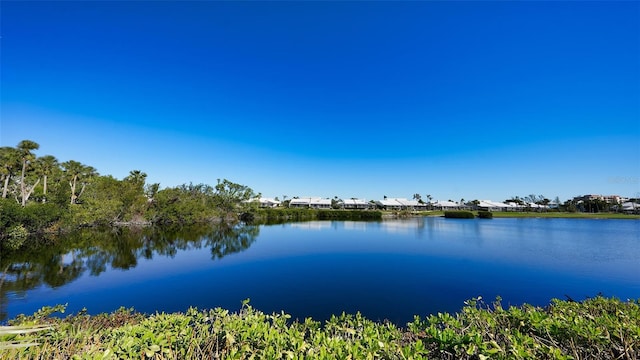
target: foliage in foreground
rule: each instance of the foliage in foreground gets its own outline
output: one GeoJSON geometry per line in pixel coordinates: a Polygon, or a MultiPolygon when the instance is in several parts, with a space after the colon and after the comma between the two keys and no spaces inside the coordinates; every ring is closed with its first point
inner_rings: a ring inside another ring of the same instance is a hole
{"type": "Polygon", "coordinates": [[[389,323],[372,322],[359,314],[334,316],[323,324],[309,318],[302,321],[291,321],[289,314],[266,314],[254,309],[246,302],[237,314],[222,309],[206,310],[189,309],[186,313],[144,315],[123,309],[114,313],[91,316],[81,313],[63,319],[47,317],[56,309],[44,309],[31,316],[22,316],[13,321],[13,325],[52,325],[51,329],[35,334],[23,334],[0,340],[37,342],[41,345],[24,348],[0,350],[0,358],[43,358],[104,359],[128,358],[151,359],[243,359],[247,358],[348,359],[413,359],[420,358],[445,359],[636,359],[640,354],[640,302],[597,297],[580,302],[554,300],[545,308],[529,306],[503,308],[498,300],[488,307],[478,299],[469,301],[459,314],[438,314],[423,318],[417,317],[403,329],[389,323]]]}

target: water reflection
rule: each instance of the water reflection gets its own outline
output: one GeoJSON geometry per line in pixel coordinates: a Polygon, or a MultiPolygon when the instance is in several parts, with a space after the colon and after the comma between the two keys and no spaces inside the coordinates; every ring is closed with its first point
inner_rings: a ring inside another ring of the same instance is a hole
{"type": "Polygon", "coordinates": [[[371,319],[389,319],[400,325],[412,319],[413,315],[458,310],[465,300],[479,296],[490,299],[500,295],[508,305],[527,303],[544,306],[551,298],[569,296],[579,299],[600,293],[625,298],[640,298],[640,241],[640,222],[563,219],[446,219],[438,217],[387,219],[381,222],[315,221],[269,225],[210,226],[159,231],[153,230],[86,231],[66,237],[39,251],[17,254],[9,259],[0,259],[0,309],[3,318],[34,312],[42,306],[69,303],[68,311],[74,312],[86,307],[92,313],[111,311],[123,306],[150,313],[157,311],[185,311],[188,307],[237,309],[242,300],[249,298],[255,307],[267,312],[285,311],[296,318],[328,319],[331,314],[360,311],[371,319]]]}
{"type": "Polygon", "coordinates": [[[228,255],[240,252],[248,248],[254,243],[260,232],[260,226],[240,223],[235,225],[223,224],[212,226],[194,226],[175,229],[132,229],[124,228],[113,230],[83,230],[55,239],[53,244],[0,257],[0,322],[7,319],[6,309],[10,298],[23,298],[27,291],[43,286],[57,288],[72,282],[88,271],[90,275],[97,276],[110,269],[128,270],[136,267],[140,258],[151,259],[155,256],[160,256],[173,258],[179,251],[193,249],[210,248],[213,260],[220,259],[228,255]]]}

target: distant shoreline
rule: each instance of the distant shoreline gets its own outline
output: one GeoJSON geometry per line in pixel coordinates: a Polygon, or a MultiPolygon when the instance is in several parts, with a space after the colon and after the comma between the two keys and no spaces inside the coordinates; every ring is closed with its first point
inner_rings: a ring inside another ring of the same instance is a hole
{"type": "MultiPolygon", "coordinates": [[[[573,213],[567,212],[492,212],[494,218],[564,218],[571,219],[569,218],[580,219],[615,219],[636,220],[640,220],[640,215],[634,214],[608,213],[585,213],[577,212],[573,213]]],[[[438,211],[425,211],[417,213],[417,214],[425,216],[444,216],[444,211],[438,211]]]]}

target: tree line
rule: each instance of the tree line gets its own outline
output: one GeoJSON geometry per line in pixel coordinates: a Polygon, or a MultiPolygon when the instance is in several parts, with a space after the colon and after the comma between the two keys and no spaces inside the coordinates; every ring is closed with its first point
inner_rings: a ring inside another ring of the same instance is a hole
{"type": "Polygon", "coordinates": [[[250,187],[232,182],[226,179],[218,179],[216,185],[198,184],[185,184],[175,187],[160,188],[160,183],[146,183],[147,175],[140,170],[132,170],[124,179],[117,179],[110,175],[102,175],[92,166],[73,160],[62,162],[52,155],[36,156],[34,151],[39,149],[39,144],[30,140],[22,140],[14,147],[0,147],[0,180],[2,185],[0,203],[0,245],[12,239],[16,241],[30,233],[51,232],[74,228],[101,225],[128,224],[181,224],[194,223],[235,216],[243,207],[251,206],[243,201],[259,196],[250,187]]]}

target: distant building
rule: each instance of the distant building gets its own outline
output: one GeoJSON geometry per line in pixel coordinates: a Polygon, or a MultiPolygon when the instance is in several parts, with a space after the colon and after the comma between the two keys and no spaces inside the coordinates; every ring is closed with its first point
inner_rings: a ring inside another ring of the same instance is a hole
{"type": "Polygon", "coordinates": [[[389,198],[385,199],[376,201],[376,205],[386,210],[427,210],[427,204],[418,202],[417,200],[409,200],[405,198],[389,198]]]}
{"type": "Polygon", "coordinates": [[[330,199],[326,199],[315,197],[307,197],[303,198],[291,199],[289,206],[291,208],[305,208],[326,209],[330,209],[332,204],[330,199]]]}
{"type": "Polygon", "coordinates": [[[624,202],[629,199],[622,197],[618,195],[599,195],[589,194],[587,195],[578,196],[573,198],[573,202],[577,203],[598,200],[603,201],[609,204],[619,204],[624,202]]]}
{"type": "Polygon", "coordinates": [[[281,202],[273,198],[268,198],[260,197],[262,198],[257,198],[245,201],[247,203],[258,203],[261,208],[274,208],[280,206],[281,202]]]}
{"type": "Polygon", "coordinates": [[[514,211],[516,210],[516,206],[509,204],[496,202],[489,200],[480,200],[478,204],[477,203],[477,208],[478,210],[487,211],[514,211]]]}
{"type": "Polygon", "coordinates": [[[636,214],[640,213],[640,204],[635,202],[628,201],[621,204],[620,204],[622,212],[632,214],[636,214]]]}
{"type": "Polygon", "coordinates": [[[363,199],[358,199],[352,198],[354,199],[349,199],[339,200],[338,204],[339,204],[341,208],[346,209],[368,209],[373,205],[363,199]]]}
{"type": "Polygon", "coordinates": [[[451,201],[446,201],[438,200],[432,203],[431,202],[431,207],[436,210],[459,210],[461,209],[461,205],[459,203],[451,201]]]}

